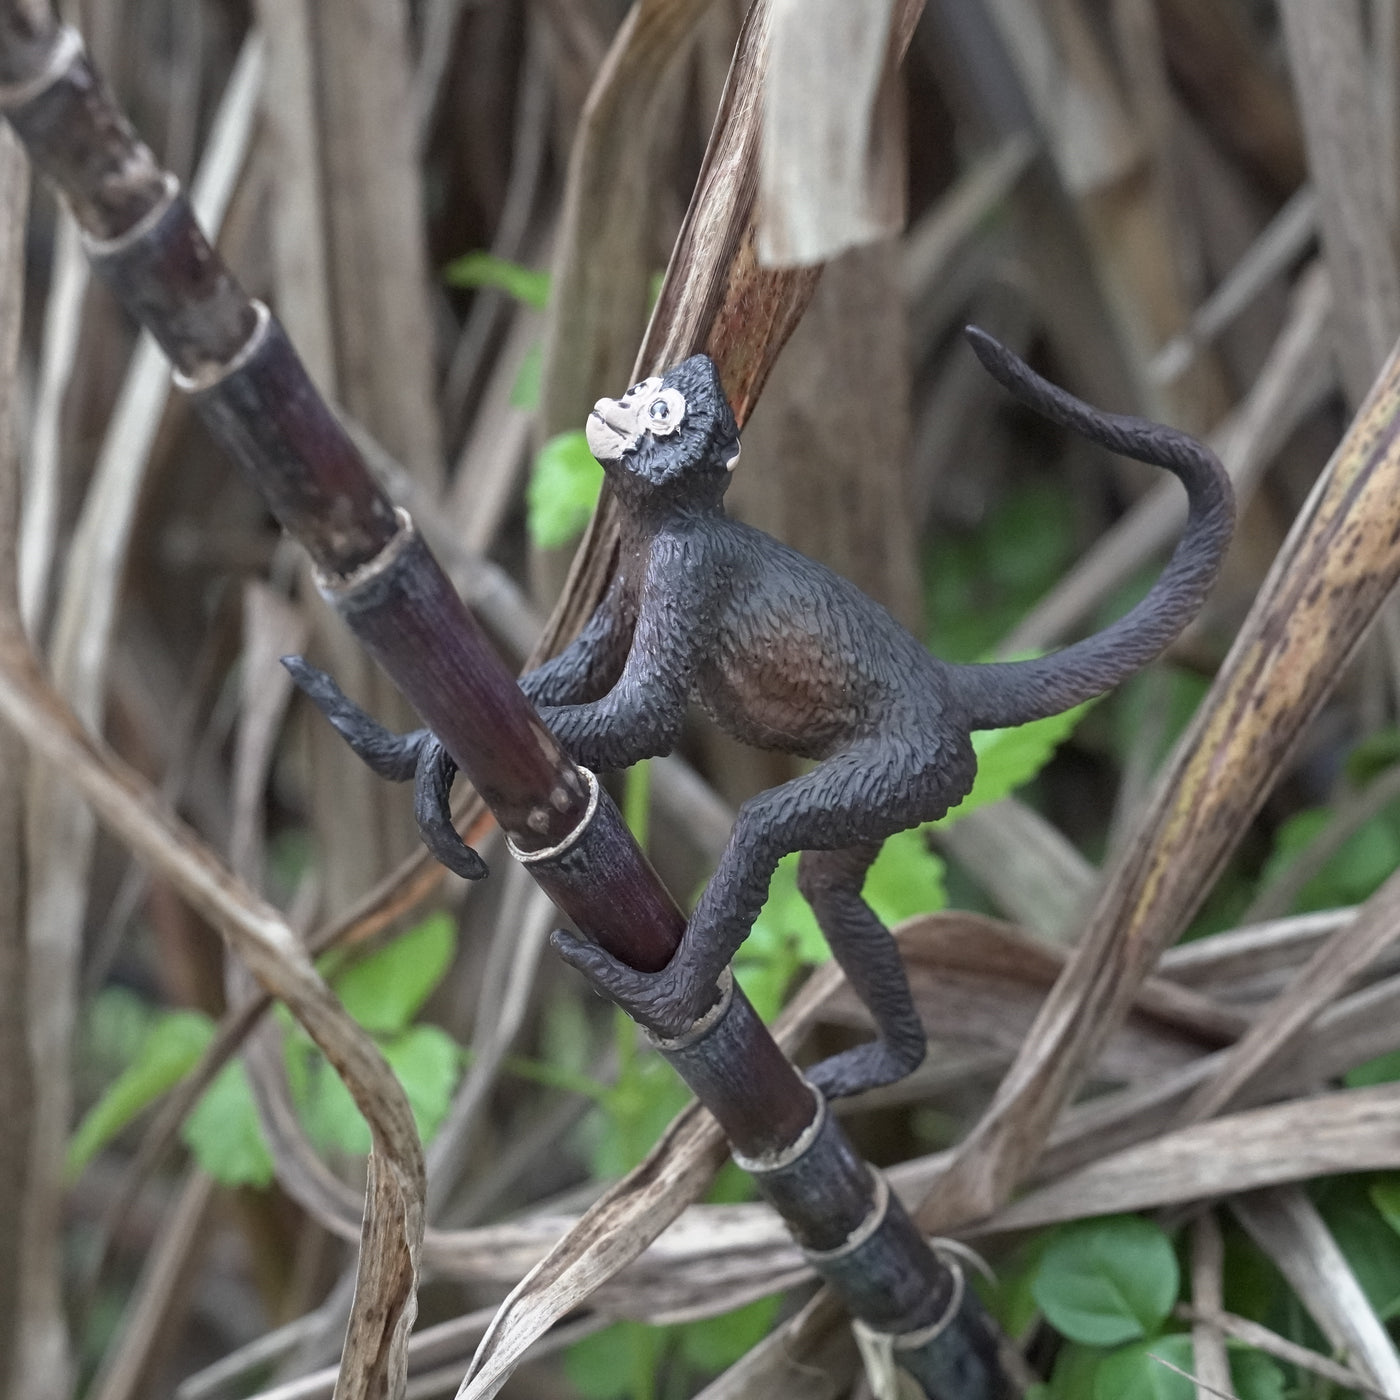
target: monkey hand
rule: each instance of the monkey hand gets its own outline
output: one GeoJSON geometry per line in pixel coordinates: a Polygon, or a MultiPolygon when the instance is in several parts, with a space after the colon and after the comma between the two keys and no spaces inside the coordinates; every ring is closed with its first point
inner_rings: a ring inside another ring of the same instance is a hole
{"type": "Polygon", "coordinates": [[[636,1021],[664,1039],[684,1033],[721,995],[715,982],[695,977],[679,950],[666,967],[652,974],[634,969],[597,946],[568,931],[556,929],[550,940],[557,954],[583,974],[600,994],[612,1001],[636,1021]]]}

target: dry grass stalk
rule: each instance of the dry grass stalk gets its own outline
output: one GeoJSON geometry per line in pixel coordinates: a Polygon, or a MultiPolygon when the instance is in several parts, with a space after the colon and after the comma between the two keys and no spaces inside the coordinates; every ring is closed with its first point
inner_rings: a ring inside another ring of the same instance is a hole
{"type": "Polygon", "coordinates": [[[1298,1187],[1285,1187],[1263,1192],[1237,1194],[1231,1201],[1233,1211],[1248,1232],[1278,1266],[1334,1349],[1386,1395],[1400,1394],[1400,1356],[1312,1200],[1298,1187]]]}
{"type": "Polygon", "coordinates": [[[1374,105],[1365,82],[1367,71],[1360,4],[1346,0],[1322,10],[1304,0],[1282,0],[1280,11],[1308,149],[1310,169],[1317,189],[1323,250],[1331,276],[1338,318],[1334,345],[1348,399],[1355,405],[1362,401],[1400,332],[1400,282],[1386,210],[1374,105]]]}
{"type": "MultiPolygon", "coordinates": [[[[62,1329],[55,1289],[58,1251],[57,1217],[43,1207],[45,1189],[30,1178],[48,1165],[33,1149],[33,1106],[39,1063],[31,1058],[24,844],[24,773],[27,760],[22,741],[12,734],[0,735],[0,774],[11,774],[11,781],[0,783],[0,1118],[8,1125],[0,1145],[0,1358],[0,1397],[26,1395],[41,1374],[34,1363],[56,1359],[36,1354],[35,1340],[62,1329]]],[[[20,462],[16,396],[23,288],[23,245],[29,193],[29,173],[17,140],[7,131],[0,135],[0,327],[6,328],[0,342],[0,614],[14,627],[19,617],[20,462]]]]}

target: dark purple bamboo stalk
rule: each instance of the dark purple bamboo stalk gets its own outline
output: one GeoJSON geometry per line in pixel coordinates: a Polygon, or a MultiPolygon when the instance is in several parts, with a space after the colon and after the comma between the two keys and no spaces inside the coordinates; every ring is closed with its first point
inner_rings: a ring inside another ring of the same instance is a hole
{"type": "MultiPolygon", "coordinates": [[[[34,160],[70,200],[95,267],[131,314],[154,333],[211,434],[249,474],[281,522],[310,551],[323,592],[447,748],[489,807],[533,876],[585,935],[639,969],[660,970],[678,945],[686,923],[593,776],[575,766],[540,720],[404,513],[396,511],[310,379],[283,331],[265,307],[248,299],[200,232],[184,197],[116,108],[73,31],[59,26],[41,0],[0,0],[0,105],[34,160]]],[[[885,1184],[856,1154],[821,1100],[788,1062],[743,995],[730,984],[719,1004],[685,1035],[658,1047],[721,1124],[736,1153],[822,1275],[867,1328],[888,1338],[894,1359],[936,1400],[988,1400],[1004,1391],[993,1334],[958,1270],[931,1251],[885,1184]]]]}

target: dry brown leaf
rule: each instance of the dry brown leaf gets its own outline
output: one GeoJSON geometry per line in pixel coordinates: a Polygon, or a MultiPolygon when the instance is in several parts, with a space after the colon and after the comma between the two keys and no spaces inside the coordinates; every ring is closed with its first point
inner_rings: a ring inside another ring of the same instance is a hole
{"type": "Polygon", "coordinates": [[[965,1233],[977,1235],[1032,1228],[1088,1216],[1157,1208],[1336,1173],[1400,1167],[1400,1138],[1395,1131],[1395,1117],[1400,1108],[1400,1085],[1389,1084],[1365,1089],[1341,1091],[1245,1112],[1181,1129],[1104,1158],[1026,1196],[969,1226],[965,1233]]]}
{"type": "Polygon", "coordinates": [[[892,25],[895,0],[774,0],[772,50],[763,90],[763,124],[759,168],[758,256],[765,267],[810,266],[826,262],[844,251],[897,233],[904,226],[906,166],[903,137],[902,100],[892,25]]]}
{"type": "Polygon", "coordinates": [[[715,1121],[693,1104],[674,1121],[643,1164],[600,1199],[521,1282],[503,1304],[481,1344],[458,1393],[459,1400],[490,1400],[506,1382],[517,1362],[531,1343],[605,1281],[641,1254],[657,1236],[705,1187],[724,1157],[724,1141],[715,1121]]]}
{"type": "Polygon", "coordinates": [[[1182,1122],[1195,1122],[1216,1115],[1236,1098],[1240,1091],[1270,1063],[1295,1050],[1298,1035],[1400,935],[1400,874],[1392,875],[1358,911],[1355,919],[1328,938],[1296,975],[1286,992],[1272,1001],[1226,1055],[1220,1069],[1190,1097],[1181,1114],[1182,1122]]]}

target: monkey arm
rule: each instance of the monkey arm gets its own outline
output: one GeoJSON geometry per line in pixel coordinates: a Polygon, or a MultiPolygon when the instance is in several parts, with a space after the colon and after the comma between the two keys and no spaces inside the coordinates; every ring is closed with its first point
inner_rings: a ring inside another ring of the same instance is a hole
{"type": "Polygon", "coordinates": [[[614,577],[603,599],[578,635],[562,652],[520,678],[520,687],[536,706],[572,705],[595,700],[604,695],[617,683],[626,661],[635,623],[635,609],[629,603],[622,574],[618,572],[614,577]]]}
{"type": "Polygon", "coordinates": [[[658,540],[652,550],[638,616],[625,663],[615,685],[605,695],[589,703],[541,708],[542,717],[578,763],[599,771],[619,770],[645,758],[669,752],[678,738],[691,685],[696,656],[708,645],[709,588],[695,551],[679,540],[658,540]]]}

